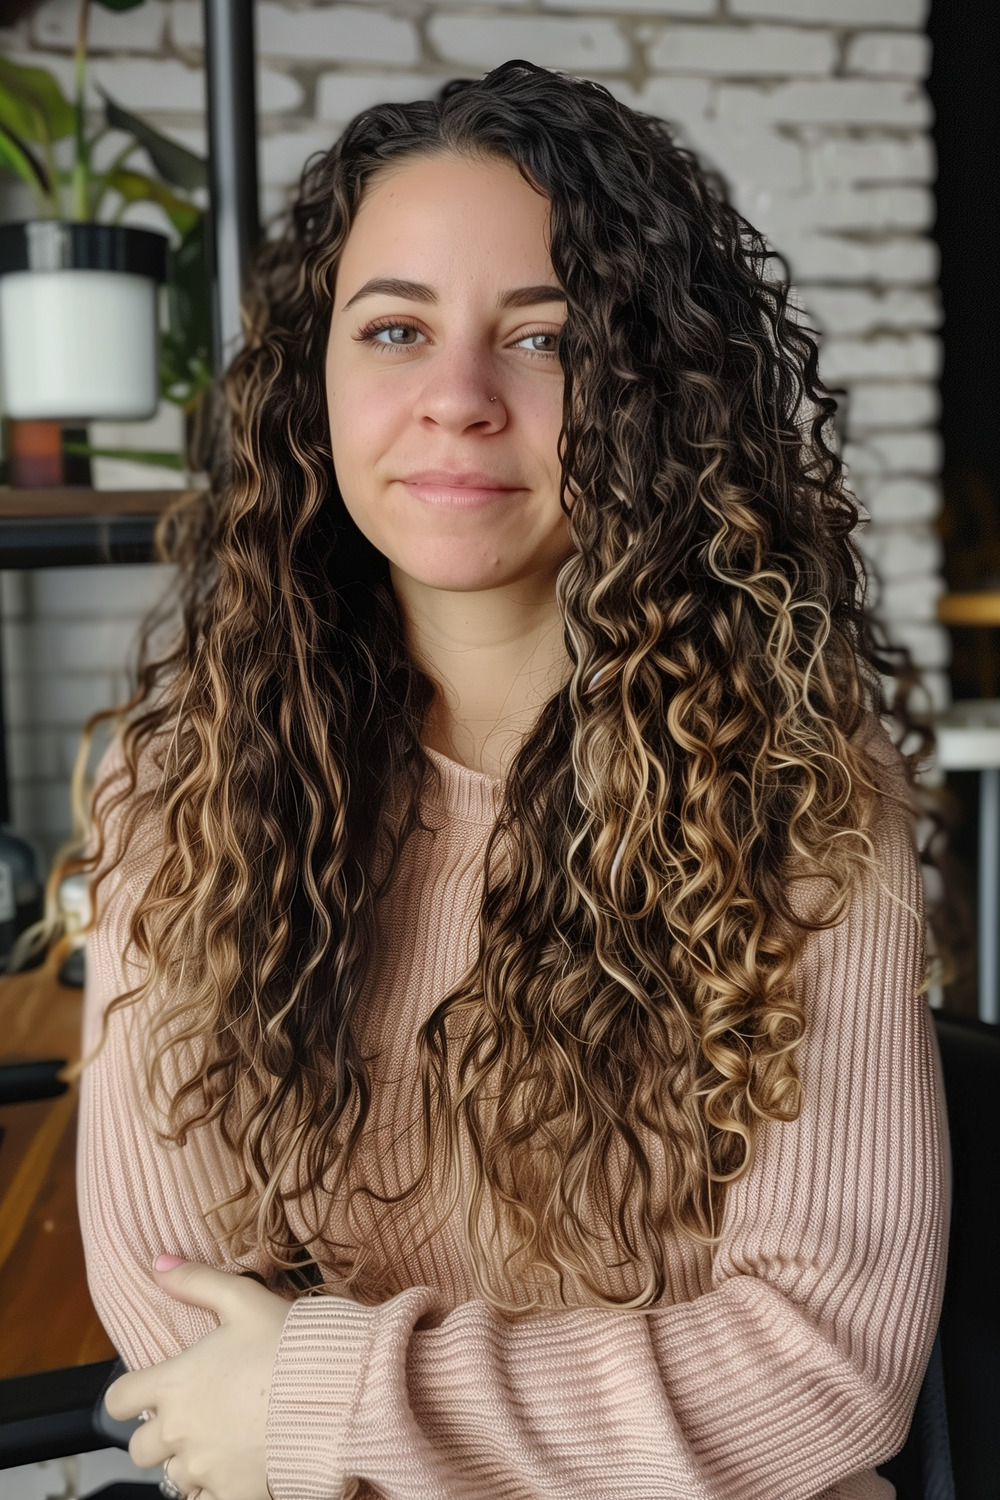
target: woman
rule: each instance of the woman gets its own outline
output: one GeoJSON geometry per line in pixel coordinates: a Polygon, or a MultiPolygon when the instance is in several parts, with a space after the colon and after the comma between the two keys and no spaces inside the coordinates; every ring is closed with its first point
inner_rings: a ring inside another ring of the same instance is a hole
{"type": "Polygon", "coordinates": [[[148,667],[95,787],[86,1032],[79,1166],[82,1221],[94,1302],[129,1369],[107,1395],[113,1417],[144,1417],[129,1446],[139,1465],[166,1464],[167,1493],[240,1500],[372,1495],[758,1500],[892,1495],[874,1468],[903,1444],[940,1312],[948,1186],[940,1082],[923,992],[923,904],[904,764],[878,721],[886,706],[849,535],[858,517],[826,437],[834,404],[817,383],[815,343],[790,317],[763,245],[658,121],[629,111],[598,87],[514,61],[431,102],[367,110],[305,175],[286,233],[261,253],[243,348],[226,377],[230,461],[198,514],[176,513],[171,548],[184,564],[184,632],[148,667]]]}

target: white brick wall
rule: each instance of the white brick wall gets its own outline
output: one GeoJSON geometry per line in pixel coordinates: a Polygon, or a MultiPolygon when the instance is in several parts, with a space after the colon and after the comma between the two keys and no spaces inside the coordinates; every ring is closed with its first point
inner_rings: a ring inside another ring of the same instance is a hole
{"type": "MultiPolygon", "coordinates": [[[[864,550],[882,571],[880,605],[896,637],[911,644],[937,702],[947,697],[947,636],[934,622],[942,553],[934,526],[938,506],[937,382],[941,360],[936,249],[930,237],[934,159],[929,133],[927,0],[443,0],[416,7],[408,0],[323,4],[258,0],[261,172],[265,212],[280,208],[307,155],[330,142],[345,120],[372,102],[429,97],[444,80],[518,56],[599,78],[625,102],[675,121],[687,142],[728,179],[738,206],[789,259],[799,299],[823,337],[821,368],[828,382],[848,390],[845,456],[852,482],[870,519],[864,550]]],[[[157,569],[120,567],[3,577],[8,712],[17,824],[50,849],[68,826],[68,776],[82,714],[125,690],[128,653],[139,616],[165,582],[157,569]]],[[[131,13],[93,12],[94,80],[197,149],[204,149],[201,0],[149,0],[131,13]]],[[[11,56],[55,66],[69,82],[76,0],[50,0],[0,40],[11,56]]],[[[119,468],[117,483],[136,477],[119,468]]]]}
{"type": "Polygon", "coordinates": [[[141,564],[48,569],[0,574],[2,585],[4,697],[13,825],[33,839],[48,860],[71,829],[70,784],[82,723],[93,712],[123,699],[129,690],[139,619],[170,582],[172,568],[141,564]]]}

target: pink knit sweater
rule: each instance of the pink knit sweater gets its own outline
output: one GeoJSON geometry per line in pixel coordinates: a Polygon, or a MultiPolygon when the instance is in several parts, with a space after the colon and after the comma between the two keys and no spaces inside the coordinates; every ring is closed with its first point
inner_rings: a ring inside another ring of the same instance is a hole
{"type": "MultiPolygon", "coordinates": [[[[267,1431],[269,1485],[275,1500],[328,1500],[373,1494],[396,1500],[796,1500],[891,1500],[893,1487],[873,1471],[903,1443],[931,1346],[943,1292],[950,1169],[939,1060],[925,1001],[917,996],[923,949],[922,889],[909,816],[886,801],[877,839],[887,886],[861,889],[840,926],[810,937],[799,965],[808,1029],[799,1057],[805,1104],[795,1123],[764,1125],[753,1170],[728,1193],[723,1240],[714,1255],[671,1238],[671,1285],[664,1303],[647,1312],[552,1304],[525,1318],[507,1322],[473,1293],[459,1216],[437,1226],[369,1213],[363,1233],[383,1288],[373,1303],[313,1294],[292,1304],[275,1362],[267,1431]]],[[[128,1010],[113,1017],[108,1046],[83,1078],[78,1164],[80,1213],[93,1302],[129,1369],[177,1354],[215,1326],[212,1314],[175,1302],[153,1284],[148,1267],[161,1249],[228,1270],[263,1269],[251,1256],[237,1266],[207,1227],[202,1210],[235,1180],[217,1135],[197,1130],[182,1150],[157,1145],[140,1087],[141,1016],[128,1010]]],[[[382,908],[383,940],[358,1038],[372,1064],[373,1102],[364,1160],[371,1184],[385,1192],[410,1180],[419,1099],[412,1051],[419,1022],[470,961],[482,884],[480,864],[501,783],[431,752],[444,784],[426,803],[438,833],[413,835],[382,908]]],[[[122,959],[124,923],[155,865],[155,848],[139,837],[127,852],[88,941],[84,1044],[94,1044],[101,1007],[139,972],[122,959]]],[[[896,754],[879,728],[872,733],[889,778],[900,784],[896,754]]],[[[341,1243],[351,1238],[341,1205],[333,1204],[331,1226],[341,1243]]],[[[632,1284],[609,1266],[606,1285],[619,1294],[632,1284]]]]}

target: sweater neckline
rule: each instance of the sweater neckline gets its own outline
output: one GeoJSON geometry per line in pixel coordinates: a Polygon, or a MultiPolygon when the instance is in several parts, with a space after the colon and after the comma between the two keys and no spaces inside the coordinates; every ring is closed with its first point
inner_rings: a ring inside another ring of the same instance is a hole
{"type": "Polygon", "coordinates": [[[503,788],[503,779],[468,767],[451,759],[431,746],[423,745],[424,753],[440,773],[440,786],[431,779],[425,784],[425,796],[428,801],[441,807],[451,816],[469,822],[491,825],[496,821],[503,788]]]}

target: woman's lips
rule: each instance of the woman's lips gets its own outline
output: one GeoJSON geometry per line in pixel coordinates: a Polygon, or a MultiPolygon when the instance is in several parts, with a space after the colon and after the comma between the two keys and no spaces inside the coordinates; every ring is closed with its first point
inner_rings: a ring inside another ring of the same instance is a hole
{"type": "Polygon", "coordinates": [[[504,484],[490,475],[475,473],[452,474],[439,471],[428,471],[412,475],[400,481],[414,498],[430,506],[468,510],[482,508],[522,491],[524,487],[504,484]]]}

